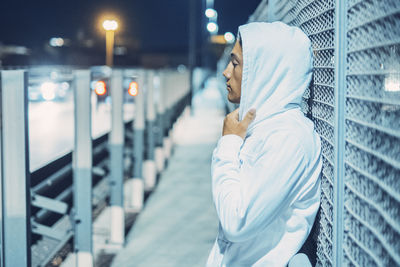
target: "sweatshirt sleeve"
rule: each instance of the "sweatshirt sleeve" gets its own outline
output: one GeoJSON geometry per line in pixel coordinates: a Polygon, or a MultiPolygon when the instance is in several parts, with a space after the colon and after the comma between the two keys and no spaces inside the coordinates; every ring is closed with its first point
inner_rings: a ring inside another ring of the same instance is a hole
{"type": "Polygon", "coordinates": [[[249,157],[238,157],[243,141],[239,136],[231,135],[222,136],[213,154],[212,165],[212,186],[213,198],[222,229],[226,238],[233,242],[240,242],[256,236],[261,230],[265,229],[282,210],[286,210],[302,186],[307,182],[304,174],[307,166],[302,146],[297,139],[288,135],[279,135],[271,136],[262,148],[260,153],[250,160],[249,157]]]}

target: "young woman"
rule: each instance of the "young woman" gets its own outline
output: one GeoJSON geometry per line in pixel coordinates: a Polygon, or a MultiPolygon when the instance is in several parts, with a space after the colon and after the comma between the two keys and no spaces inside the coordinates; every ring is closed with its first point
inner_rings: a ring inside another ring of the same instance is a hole
{"type": "Polygon", "coordinates": [[[289,26],[280,22],[272,23],[251,23],[239,27],[239,39],[232,50],[231,59],[223,74],[226,78],[229,101],[241,104],[238,109],[227,115],[224,122],[223,133],[213,154],[212,167],[212,193],[220,224],[219,234],[209,256],[207,266],[286,266],[291,257],[301,248],[311,229],[320,203],[320,183],[319,178],[322,164],[320,139],[311,121],[304,116],[300,107],[302,97],[311,79],[312,73],[312,52],[310,40],[299,28],[289,26]]]}

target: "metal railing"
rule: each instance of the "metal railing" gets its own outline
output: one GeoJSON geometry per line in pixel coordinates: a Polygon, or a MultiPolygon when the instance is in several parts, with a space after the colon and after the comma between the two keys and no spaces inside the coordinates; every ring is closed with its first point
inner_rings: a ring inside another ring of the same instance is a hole
{"type": "Polygon", "coordinates": [[[173,124],[186,106],[190,104],[188,74],[170,70],[114,69],[110,77],[111,105],[111,131],[93,140],[91,133],[91,79],[90,70],[73,70],[69,78],[74,90],[75,122],[75,143],[73,151],[32,172],[29,172],[28,115],[28,70],[9,70],[1,71],[1,184],[1,245],[1,266],[45,266],[51,262],[58,261],[68,253],[76,253],[76,266],[93,266],[94,262],[93,256],[92,231],[93,220],[105,209],[109,208],[112,214],[108,240],[110,244],[120,246],[124,244],[126,214],[130,212],[140,212],[144,199],[144,193],[152,190],[157,182],[157,175],[163,170],[165,161],[171,153],[172,147],[169,134],[173,124]],[[136,78],[139,85],[139,93],[134,99],[135,108],[133,121],[123,121],[123,105],[126,92],[122,81],[127,78],[136,78]],[[124,196],[124,191],[130,193],[124,196]]]}

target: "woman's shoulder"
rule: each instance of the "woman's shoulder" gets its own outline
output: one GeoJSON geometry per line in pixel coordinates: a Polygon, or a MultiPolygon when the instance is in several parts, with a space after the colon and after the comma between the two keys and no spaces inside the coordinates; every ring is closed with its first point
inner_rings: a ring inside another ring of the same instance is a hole
{"type": "Polygon", "coordinates": [[[283,147],[287,148],[300,149],[306,154],[314,154],[313,152],[319,149],[320,144],[319,137],[316,132],[300,125],[292,124],[283,124],[275,125],[270,128],[259,128],[250,135],[245,141],[242,147],[244,153],[259,157],[263,153],[270,151],[276,151],[283,147]]]}

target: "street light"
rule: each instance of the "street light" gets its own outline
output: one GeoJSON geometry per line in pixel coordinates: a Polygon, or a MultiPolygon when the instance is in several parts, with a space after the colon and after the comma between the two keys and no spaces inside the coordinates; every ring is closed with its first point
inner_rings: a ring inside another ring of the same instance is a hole
{"type": "Polygon", "coordinates": [[[216,34],[218,31],[218,25],[214,22],[209,22],[207,25],[207,30],[212,34],[216,34]]]}
{"type": "Polygon", "coordinates": [[[217,11],[215,9],[211,8],[207,8],[205,12],[206,17],[210,19],[212,18],[215,19],[217,18],[217,11]]]}
{"type": "Polygon", "coordinates": [[[103,25],[103,27],[106,31],[106,65],[111,67],[113,64],[113,57],[114,39],[114,35],[115,31],[118,27],[118,24],[116,20],[105,20],[102,25],[103,25]]]}
{"type": "Polygon", "coordinates": [[[224,38],[228,44],[232,44],[235,40],[235,36],[230,32],[226,32],[224,35],[224,38]]]}

